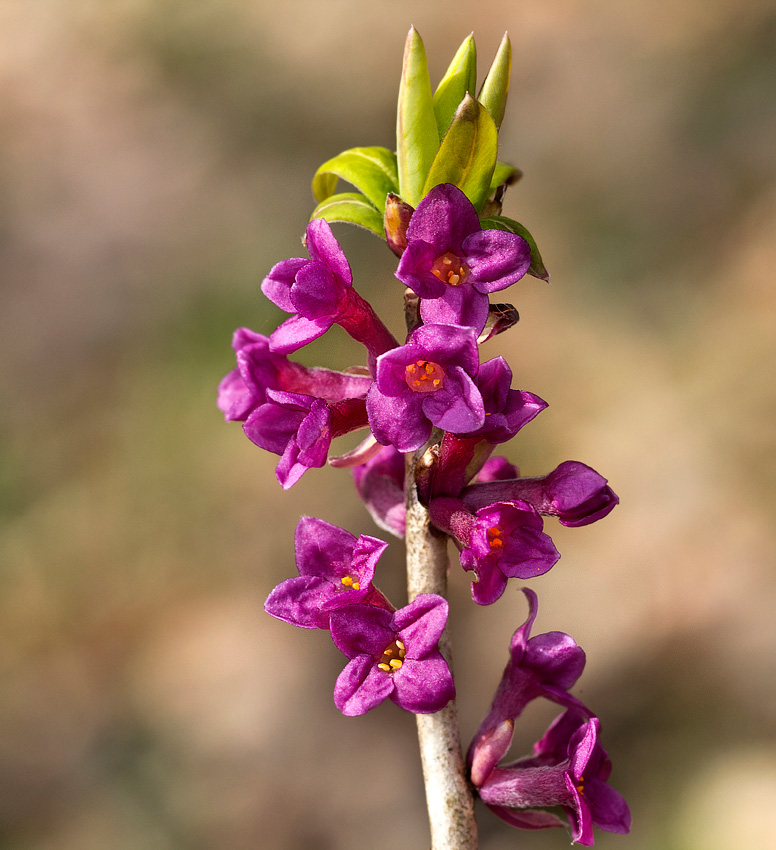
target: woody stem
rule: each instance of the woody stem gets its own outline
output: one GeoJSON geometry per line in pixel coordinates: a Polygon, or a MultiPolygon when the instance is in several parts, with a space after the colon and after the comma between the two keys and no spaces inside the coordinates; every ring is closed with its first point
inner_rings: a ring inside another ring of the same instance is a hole
{"type": "MultiPolygon", "coordinates": [[[[459,732],[455,700],[434,714],[420,714],[416,716],[432,841],[431,850],[478,850],[477,824],[474,815],[472,791],[466,777],[459,732]]],[[[406,508],[406,534],[408,593],[410,603],[419,593],[434,593],[447,598],[447,537],[432,530],[427,510],[418,500],[414,471],[417,455],[407,454],[406,459],[405,491],[407,495],[406,508]]],[[[446,628],[438,646],[452,670],[452,662],[449,633],[446,628]]]]}

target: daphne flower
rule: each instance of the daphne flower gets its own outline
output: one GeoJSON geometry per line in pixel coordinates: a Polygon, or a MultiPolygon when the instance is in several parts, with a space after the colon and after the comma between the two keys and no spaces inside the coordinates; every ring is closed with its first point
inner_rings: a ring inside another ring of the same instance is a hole
{"type": "Polygon", "coordinates": [[[452,325],[422,325],[410,335],[406,344],[383,354],[377,359],[376,378],[367,395],[367,408],[370,426],[376,439],[385,445],[392,445],[401,452],[415,451],[428,439],[434,426],[447,431],[466,432],[479,428],[486,420],[482,397],[475,383],[479,367],[476,337],[471,329],[452,325]]]}
{"type": "Polygon", "coordinates": [[[465,570],[474,572],[476,578],[472,584],[472,597],[477,604],[490,605],[502,596],[510,577],[526,579],[541,575],[553,567],[560,557],[550,537],[542,532],[542,519],[531,505],[521,501],[501,502],[484,506],[474,513],[460,500],[452,497],[442,497],[433,499],[429,507],[431,521],[436,527],[452,536],[460,550],[461,565],[465,570]]]}
{"type": "Polygon", "coordinates": [[[325,464],[332,439],[367,425],[365,403],[363,398],[349,399],[330,404],[321,399],[302,394],[268,390],[266,403],[260,406],[249,416],[243,427],[247,436],[260,447],[281,456],[276,471],[278,480],[285,490],[294,485],[309,468],[321,467],[325,464]]]}
{"type": "Polygon", "coordinates": [[[246,328],[239,328],[234,332],[232,346],[236,354],[237,368],[230,371],[218,386],[218,406],[224,413],[226,421],[245,421],[254,409],[267,401],[267,389],[307,394],[329,401],[338,401],[347,398],[365,395],[372,381],[368,375],[357,372],[340,372],[318,367],[307,367],[271,350],[269,338],[246,328]]]}
{"type": "Polygon", "coordinates": [[[482,230],[476,210],[461,190],[451,184],[443,184],[433,188],[421,201],[411,218],[406,235],[407,243],[395,276],[421,298],[421,316],[426,323],[443,323],[470,326],[479,334],[483,329],[488,317],[489,293],[504,289],[524,276],[530,265],[530,249],[523,237],[501,230],[482,230]]]}
{"type": "MultiPolygon", "coordinates": [[[[483,426],[466,434],[445,433],[440,444],[438,461],[429,483],[429,491],[422,494],[427,501],[436,496],[458,496],[464,487],[480,470],[497,444],[510,440],[529,422],[547,407],[547,403],[533,393],[511,389],[512,372],[504,359],[497,357],[480,365],[477,380],[477,387],[482,397],[486,416],[483,426]]],[[[490,502],[499,500],[493,497],[490,502]]]]}
{"type": "Polygon", "coordinates": [[[518,478],[474,484],[464,490],[461,497],[471,509],[475,509],[481,505],[502,499],[520,499],[532,504],[541,515],[556,516],[561,524],[573,527],[583,526],[594,522],[608,515],[620,501],[608,484],[607,480],[591,468],[577,461],[566,461],[546,476],[535,478],[518,478]]]}
{"type": "Polygon", "coordinates": [[[265,610],[276,618],[303,628],[329,629],[329,614],[338,608],[360,603],[373,604],[393,610],[383,595],[372,586],[376,563],[389,544],[370,536],[362,535],[357,539],[345,530],[313,517],[303,517],[298,524],[295,533],[295,555],[299,576],[287,579],[275,587],[266,600],[265,610]]]}
{"type": "Polygon", "coordinates": [[[448,606],[445,599],[434,594],[420,594],[408,605],[393,613],[367,604],[338,609],[330,614],[331,634],[335,644],[350,660],[338,678],[334,692],[334,704],[347,716],[363,715],[388,697],[405,710],[415,713],[433,713],[444,707],[456,695],[451,673],[437,646],[447,620],[448,606]]]}
{"type": "Polygon", "coordinates": [[[372,361],[381,353],[396,346],[397,342],[376,315],[370,305],[352,289],[352,273],[348,262],[328,223],[322,219],[315,219],[307,226],[306,241],[310,259],[292,258],[276,264],[262,283],[262,293],[283,311],[296,314],[275,329],[270,338],[272,350],[284,354],[291,353],[324,334],[333,324],[338,323],[352,336],[367,347],[372,361]]]}
{"type": "MultiPolygon", "coordinates": [[[[611,763],[606,752],[599,743],[600,723],[597,717],[588,717],[577,709],[569,709],[552,724],[545,735],[534,747],[534,755],[491,770],[484,778],[478,777],[477,789],[480,797],[493,812],[512,825],[531,828],[554,825],[549,819],[552,815],[529,810],[543,807],[560,806],[565,809],[572,827],[572,843],[594,846],[593,825],[613,833],[629,833],[631,824],[630,811],[622,796],[607,784],[611,771],[611,763]],[[531,822],[537,816],[547,818],[546,822],[531,822]]],[[[510,725],[507,721],[492,737],[498,739],[498,748],[504,756],[511,742],[510,725]]],[[[493,752],[490,758],[497,758],[497,752],[493,752]]]]}
{"type": "Polygon", "coordinates": [[[482,748],[482,741],[506,720],[513,720],[521,715],[526,706],[533,700],[542,697],[568,707],[573,706],[578,708],[582,705],[568,692],[582,674],[586,660],[584,652],[568,634],[554,631],[531,637],[531,631],[538,612],[538,601],[536,593],[528,588],[521,588],[529,603],[529,613],[523,624],[517,628],[511,639],[509,650],[509,658],[489,711],[475,735],[469,751],[470,762],[482,748]]]}

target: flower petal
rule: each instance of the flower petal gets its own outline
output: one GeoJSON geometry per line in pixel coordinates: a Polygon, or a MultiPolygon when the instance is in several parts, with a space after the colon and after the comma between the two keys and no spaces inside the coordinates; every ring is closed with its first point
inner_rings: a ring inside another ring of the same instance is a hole
{"type": "Polygon", "coordinates": [[[340,609],[330,615],[331,636],[338,649],[351,659],[361,655],[368,655],[374,661],[380,658],[383,652],[395,639],[395,632],[391,627],[393,614],[385,609],[366,605],[355,605],[340,609]]]}
{"type": "Polygon", "coordinates": [[[319,576],[337,582],[348,573],[346,568],[350,563],[357,542],[355,536],[343,529],[315,517],[303,517],[297,525],[294,538],[296,562],[300,575],[319,576]]]}
{"type": "Polygon", "coordinates": [[[380,703],[394,691],[394,681],[392,675],[379,670],[370,656],[361,655],[352,659],[341,672],[336,682],[334,692],[334,704],[346,716],[361,716],[380,703]]]}
{"type": "Polygon", "coordinates": [[[274,265],[269,274],[263,281],[261,285],[261,290],[266,297],[283,311],[291,313],[295,311],[290,299],[290,290],[298,271],[310,261],[303,258],[291,258],[274,265]]]}
{"type": "Polygon", "coordinates": [[[489,229],[471,235],[464,241],[463,248],[465,260],[471,271],[471,280],[475,288],[484,293],[499,291],[521,279],[527,273],[531,261],[529,244],[521,236],[501,230],[489,229]]]}
{"type": "Polygon", "coordinates": [[[294,315],[282,323],[270,336],[270,345],[272,351],[282,354],[287,354],[295,351],[323,335],[333,325],[333,320],[327,317],[311,320],[298,315],[294,315]]]}
{"type": "Polygon", "coordinates": [[[408,660],[421,658],[436,648],[447,621],[448,611],[448,603],[444,598],[435,594],[419,594],[414,600],[395,614],[393,624],[394,629],[405,645],[408,660]]]}
{"type": "Polygon", "coordinates": [[[346,257],[341,247],[332,232],[329,223],[322,219],[315,219],[307,225],[306,236],[307,247],[311,260],[323,263],[349,287],[352,283],[352,273],[346,257]]]}
{"type": "Polygon", "coordinates": [[[329,629],[329,611],[325,609],[326,603],[335,592],[333,587],[327,580],[314,576],[300,576],[287,579],[276,586],[269,594],[264,607],[266,612],[280,620],[302,628],[329,629]]]}
{"type": "Polygon", "coordinates": [[[446,371],[444,386],[441,390],[427,395],[422,401],[422,411],[433,424],[443,430],[455,433],[468,433],[481,427],[485,420],[485,408],[480,393],[471,377],[460,366],[450,366],[446,371]]]}
{"type": "Polygon", "coordinates": [[[407,233],[408,248],[416,239],[422,240],[433,247],[438,257],[448,251],[461,255],[463,240],[471,234],[481,230],[479,218],[474,207],[462,191],[450,183],[437,186],[431,189],[419,204],[411,218],[407,233]]]}
{"type": "Polygon", "coordinates": [[[456,695],[452,676],[446,662],[439,652],[435,651],[421,660],[406,659],[402,667],[393,673],[395,689],[391,696],[392,700],[405,710],[420,714],[433,713],[443,708],[456,695]]]}

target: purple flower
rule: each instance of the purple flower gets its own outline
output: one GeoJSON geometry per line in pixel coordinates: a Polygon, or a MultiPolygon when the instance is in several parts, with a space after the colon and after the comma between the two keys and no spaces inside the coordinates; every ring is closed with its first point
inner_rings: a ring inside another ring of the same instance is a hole
{"type": "Polygon", "coordinates": [[[330,616],[331,634],[335,644],[350,660],[338,678],[334,692],[334,703],[345,715],[354,716],[364,714],[387,698],[406,710],[415,713],[433,713],[444,707],[455,695],[454,683],[448,667],[437,646],[447,620],[448,606],[445,599],[434,594],[420,594],[408,605],[393,613],[383,609],[366,605],[356,605],[334,611],[330,616]]]}
{"type": "Polygon", "coordinates": [[[351,469],[357,492],[378,526],[400,537],[404,537],[406,520],[404,483],[405,469],[404,456],[392,446],[386,446],[366,462],[351,469]]]}
{"type": "Polygon", "coordinates": [[[472,437],[477,436],[495,444],[506,442],[514,437],[524,425],[529,422],[548,406],[544,400],[532,393],[511,389],[512,372],[505,360],[501,356],[481,364],[479,371],[477,385],[483,399],[487,418],[482,427],[468,436],[472,437]]]}
{"type": "MultiPolygon", "coordinates": [[[[556,719],[545,735],[534,747],[534,756],[492,769],[477,785],[479,796],[494,813],[512,825],[531,828],[556,825],[549,821],[537,822],[536,817],[550,819],[550,813],[522,810],[561,805],[568,815],[572,829],[572,843],[594,846],[593,825],[610,832],[623,834],[630,832],[631,816],[628,807],[621,795],[607,784],[611,771],[611,763],[606,752],[599,742],[600,723],[597,717],[590,717],[573,707],[556,719]]],[[[506,722],[491,737],[493,741],[492,759],[505,755],[511,741],[511,722],[506,722]]]]}
{"type": "Polygon", "coordinates": [[[388,544],[378,539],[363,535],[357,539],[347,531],[316,518],[304,517],[299,521],[295,534],[295,554],[299,576],[287,579],[275,587],[266,600],[265,610],[274,617],[302,628],[329,629],[329,614],[336,609],[355,604],[374,604],[392,611],[393,609],[382,594],[371,585],[376,564],[388,544]]]}
{"type": "Polygon", "coordinates": [[[262,283],[262,293],[283,311],[296,314],[275,329],[270,338],[272,350],[281,353],[291,353],[324,334],[335,323],[340,324],[352,336],[367,347],[372,361],[381,353],[397,345],[396,340],[377,317],[369,304],[352,289],[352,273],[345,255],[326,221],[318,218],[309,223],[306,233],[306,242],[310,259],[292,258],[276,264],[262,283]]]}
{"type": "MultiPolygon", "coordinates": [[[[538,601],[536,593],[528,588],[521,588],[529,603],[529,613],[524,623],[514,632],[510,643],[509,658],[489,711],[475,735],[469,750],[469,762],[482,762],[484,743],[504,721],[516,719],[532,700],[543,697],[567,707],[572,706],[579,708],[581,704],[567,692],[582,674],[585,664],[585,653],[568,634],[560,632],[551,632],[529,637],[538,612],[538,601]]],[[[474,777],[480,777],[485,768],[472,766],[474,777]]]]}
{"type": "Polygon", "coordinates": [[[560,820],[540,807],[563,805],[571,819],[574,841],[589,845],[593,843],[592,824],[613,832],[629,832],[630,814],[622,796],[606,785],[611,769],[607,755],[598,742],[599,722],[586,707],[568,692],[582,673],[586,656],[569,635],[555,631],[530,638],[530,632],[538,611],[538,602],[535,592],[523,588],[529,603],[529,617],[514,633],[510,646],[510,656],[488,714],[475,734],[467,755],[471,779],[481,798],[494,813],[513,826],[532,829],[560,826],[560,820]],[[544,697],[567,708],[535,746],[533,756],[499,767],[512,742],[515,722],[531,700],[544,697]]]}
{"type": "Polygon", "coordinates": [[[497,357],[480,365],[477,382],[483,401],[486,417],[482,427],[464,435],[449,433],[444,433],[439,450],[439,462],[434,469],[427,492],[422,493],[426,500],[442,495],[458,496],[464,487],[480,470],[497,444],[508,441],[518,433],[521,428],[547,407],[547,403],[533,393],[511,389],[512,372],[504,359],[497,357]]]}
{"type": "Polygon", "coordinates": [[[472,585],[472,596],[475,602],[484,605],[491,604],[500,598],[506,588],[508,579],[512,577],[526,579],[541,575],[551,569],[560,557],[551,539],[542,532],[543,524],[541,518],[532,506],[519,500],[491,504],[481,508],[475,514],[460,500],[449,496],[433,499],[429,506],[431,521],[436,527],[452,536],[461,551],[460,559],[463,570],[475,572],[475,579],[472,585]]]}
{"type": "Polygon", "coordinates": [[[434,426],[447,431],[468,432],[478,428],[486,421],[482,397],[475,383],[479,366],[476,338],[471,329],[452,325],[422,325],[410,335],[406,344],[383,354],[377,359],[376,378],[367,395],[367,408],[370,426],[376,439],[385,445],[392,445],[402,452],[414,451],[428,439],[434,426]]]}
{"type": "Polygon", "coordinates": [[[464,490],[461,497],[471,509],[501,499],[521,499],[533,505],[540,514],[557,517],[562,525],[577,527],[592,523],[608,515],[620,500],[607,484],[607,480],[585,464],[567,460],[546,476],[535,478],[519,478],[474,484],[464,490]]]}
{"type": "Polygon", "coordinates": [[[230,371],[218,386],[218,407],[224,412],[226,421],[244,421],[256,407],[266,402],[268,389],[308,394],[330,401],[339,401],[345,398],[365,395],[371,383],[371,378],[365,374],[339,372],[321,368],[310,368],[289,360],[286,356],[270,351],[270,339],[247,328],[239,328],[234,332],[232,345],[236,353],[237,368],[230,371]]]}
{"type": "Polygon", "coordinates": [[[294,485],[309,468],[321,467],[325,464],[332,439],[368,424],[364,398],[348,399],[330,404],[321,399],[306,395],[272,390],[267,390],[267,401],[251,413],[243,427],[247,436],[259,447],[282,456],[275,471],[279,482],[285,490],[294,485]]]}
{"type": "Polygon", "coordinates": [[[420,202],[410,221],[406,235],[407,243],[395,276],[421,298],[421,315],[425,323],[443,323],[470,326],[479,334],[484,328],[488,315],[488,293],[504,289],[524,276],[530,265],[530,247],[521,236],[501,230],[482,230],[476,210],[461,190],[451,184],[443,184],[433,188],[420,202]]]}

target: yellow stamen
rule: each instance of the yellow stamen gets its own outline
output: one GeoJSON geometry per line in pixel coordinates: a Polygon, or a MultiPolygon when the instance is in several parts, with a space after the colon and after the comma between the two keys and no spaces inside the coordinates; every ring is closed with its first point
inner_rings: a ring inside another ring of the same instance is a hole
{"type": "Polygon", "coordinates": [[[462,259],[452,252],[448,252],[436,258],[432,264],[430,269],[431,273],[441,281],[452,286],[457,286],[465,282],[471,270],[462,259]]]}
{"type": "Polygon", "coordinates": [[[353,581],[352,577],[348,576],[346,576],[341,579],[341,583],[347,587],[353,585],[353,581]]]}
{"type": "Polygon", "coordinates": [[[437,390],[442,387],[445,374],[443,367],[432,361],[419,360],[410,364],[405,367],[405,380],[409,388],[415,392],[432,392],[437,390]]]}
{"type": "Polygon", "coordinates": [[[378,669],[387,672],[393,672],[402,666],[406,655],[406,650],[404,645],[400,640],[396,640],[383,651],[382,657],[377,665],[378,669]]]}

